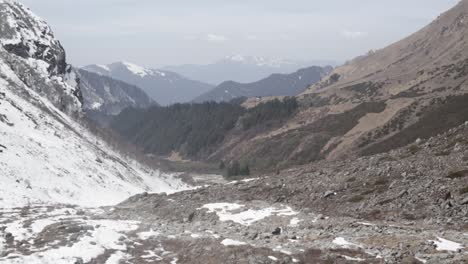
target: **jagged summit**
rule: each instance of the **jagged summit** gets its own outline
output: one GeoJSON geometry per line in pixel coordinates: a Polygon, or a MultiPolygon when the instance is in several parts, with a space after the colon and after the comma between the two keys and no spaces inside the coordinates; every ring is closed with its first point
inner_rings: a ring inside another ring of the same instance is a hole
{"type": "Polygon", "coordinates": [[[67,66],[65,58],[65,52],[59,41],[55,39],[54,35],[52,31],[45,21],[38,17],[22,4],[15,1],[2,1],[0,4],[0,17],[1,23],[0,30],[1,36],[0,41],[3,47],[8,51],[24,58],[31,58],[41,60],[49,64],[48,70],[50,74],[65,74],[67,66]]]}
{"type": "Polygon", "coordinates": [[[22,4],[15,1],[0,1],[0,42],[1,46],[0,55],[0,59],[6,64],[6,68],[12,69],[16,76],[9,76],[2,70],[2,76],[11,81],[17,78],[25,85],[33,89],[40,94],[46,96],[56,107],[69,113],[80,111],[81,107],[82,98],[77,79],[71,70],[71,66],[66,63],[66,56],[65,51],[58,40],[54,36],[53,32],[46,22],[37,16],[30,10],[22,4]]]}

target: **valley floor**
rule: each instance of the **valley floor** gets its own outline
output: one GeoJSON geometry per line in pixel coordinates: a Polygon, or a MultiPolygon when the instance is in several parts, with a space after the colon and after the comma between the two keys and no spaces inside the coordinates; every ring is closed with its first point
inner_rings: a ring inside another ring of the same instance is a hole
{"type": "Polygon", "coordinates": [[[138,194],[115,206],[96,208],[84,208],[73,206],[33,206],[0,210],[0,263],[165,263],[169,264],[216,263],[456,263],[468,263],[468,169],[468,124],[428,140],[421,140],[410,146],[383,154],[346,160],[320,162],[282,172],[278,175],[228,182],[223,181],[219,176],[213,181],[202,175],[195,176],[194,182],[204,187],[168,194],[138,194]]]}
{"type": "Polygon", "coordinates": [[[465,247],[468,241],[468,230],[419,221],[365,221],[352,217],[336,217],[319,214],[307,209],[294,208],[286,202],[275,203],[262,200],[241,199],[226,202],[232,194],[220,195],[221,190],[255,189],[257,184],[270,184],[267,179],[250,179],[169,195],[161,194],[144,194],[135,196],[115,207],[83,208],[72,206],[34,206],[21,208],[5,209],[0,210],[0,263],[171,263],[379,263],[465,263],[468,259],[468,253],[465,247]]]}

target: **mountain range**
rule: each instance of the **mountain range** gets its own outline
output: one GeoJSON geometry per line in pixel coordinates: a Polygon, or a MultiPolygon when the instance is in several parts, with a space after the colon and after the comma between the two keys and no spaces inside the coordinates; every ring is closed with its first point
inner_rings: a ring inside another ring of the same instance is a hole
{"type": "MultiPolygon", "coordinates": [[[[297,109],[289,116],[291,106],[263,100],[249,105],[250,110],[241,114],[235,127],[225,134],[222,141],[215,150],[205,154],[204,159],[210,161],[241,162],[261,171],[269,171],[307,163],[323,159],[335,159],[380,153],[412,143],[418,139],[428,138],[465,122],[468,118],[465,102],[467,98],[467,77],[468,45],[464,37],[468,31],[467,18],[468,3],[463,1],[455,7],[442,15],[429,25],[408,37],[383,49],[374,51],[359,57],[337,68],[297,96],[297,109]],[[274,108],[280,111],[283,106],[287,115],[279,115],[274,108]],[[256,124],[245,129],[245,120],[250,124],[256,124]],[[278,115],[277,121],[271,123],[278,115]]],[[[221,87],[236,87],[235,91],[245,87],[253,89],[264,81],[258,83],[243,85],[231,82],[223,83],[221,87]]],[[[216,88],[217,94],[211,98],[220,100],[232,90],[216,88]]],[[[296,73],[289,83],[290,86],[300,75],[296,73]]],[[[144,118],[149,118],[146,123],[150,124],[150,116],[144,114],[144,118]]],[[[276,84],[282,75],[277,75],[276,84]]],[[[138,143],[144,145],[146,141],[142,140],[138,143]]],[[[139,135],[137,128],[134,135],[139,135]]],[[[268,85],[262,85],[265,90],[268,85]]]]}
{"type": "Polygon", "coordinates": [[[316,60],[304,61],[299,61],[280,59],[273,59],[255,56],[234,55],[228,56],[212,64],[200,65],[193,64],[174,66],[169,66],[163,67],[163,69],[176,72],[193,79],[216,85],[226,81],[230,81],[242,83],[251,83],[268,77],[273,74],[289,74],[299,70],[299,69],[309,67],[313,65],[320,66],[335,66],[337,62],[331,61],[320,61],[316,60]]]}
{"type": "Polygon", "coordinates": [[[191,80],[176,73],[164,70],[149,69],[129,62],[118,62],[107,65],[89,65],[82,68],[82,69],[128,83],[139,87],[156,102],[162,105],[169,105],[175,103],[182,103],[191,101],[194,98],[208,91],[213,88],[213,86],[199,81],[191,80]]]}
{"type": "Polygon", "coordinates": [[[333,67],[323,67],[314,66],[302,69],[290,74],[274,74],[264,79],[251,83],[240,83],[232,81],[227,81],[222,83],[213,89],[195,98],[192,102],[197,102],[214,101],[218,102],[223,101],[229,101],[236,98],[243,97],[249,98],[254,97],[285,96],[295,96],[303,92],[309,86],[319,81],[331,71],[333,67]]]}
{"type": "MultiPolygon", "coordinates": [[[[150,104],[151,100],[137,87],[97,74],[83,72],[67,64],[65,51],[47,24],[23,5],[13,0],[0,0],[0,263],[23,263],[164,263],[187,264],[226,263],[232,264],[273,263],[436,263],[440,264],[467,263],[468,197],[468,84],[468,44],[465,38],[468,32],[468,0],[464,0],[420,31],[390,46],[355,59],[337,68],[297,96],[240,99],[232,101],[176,104],[166,107],[152,105],[147,109],[134,107],[135,99],[150,104]],[[87,119],[83,110],[89,106],[113,115],[126,106],[112,121],[113,127],[127,142],[87,119]],[[156,155],[169,155],[185,173],[165,173],[155,167],[156,155]],[[227,171],[225,176],[193,172],[195,167],[189,159],[209,162],[227,171]],[[135,147],[147,153],[142,156],[135,147]]],[[[137,75],[158,74],[126,64],[137,75]]]]}

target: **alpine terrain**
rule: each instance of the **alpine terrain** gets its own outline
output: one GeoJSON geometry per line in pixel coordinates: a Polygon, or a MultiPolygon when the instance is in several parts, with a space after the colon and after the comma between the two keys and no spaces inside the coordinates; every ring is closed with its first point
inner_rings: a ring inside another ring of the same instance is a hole
{"type": "Polygon", "coordinates": [[[194,102],[215,101],[230,101],[235,98],[244,97],[250,98],[255,97],[284,96],[295,96],[303,92],[309,86],[321,80],[321,78],[327,75],[332,69],[331,67],[322,67],[315,66],[311,67],[305,68],[290,74],[274,74],[264,79],[251,83],[247,83],[243,84],[232,81],[223,82],[212,90],[199,96],[193,100],[194,102]]]}
{"type": "Polygon", "coordinates": [[[251,83],[259,80],[264,79],[273,74],[288,74],[310,66],[315,65],[324,67],[330,65],[335,66],[337,62],[331,61],[321,61],[317,60],[303,61],[297,61],[284,59],[259,57],[260,56],[231,55],[224,58],[213,63],[204,65],[196,65],[192,64],[172,66],[167,66],[162,69],[170,71],[176,72],[195,80],[199,80],[208,83],[218,85],[226,81],[231,81],[241,83],[251,83]]]}
{"type": "Polygon", "coordinates": [[[182,103],[191,101],[194,98],[208,91],[214,87],[212,85],[198,81],[188,79],[176,73],[163,70],[150,69],[128,62],[118,62],[107,65],[91,65],[83,67],[83,70],[89,71],[131,84],[138,86],[142,89],[155,101],[162,105],[167,105],[175,103],[182,103]]]}
{"type": "Polygon", "coordinates": [[[65,51],[47,24],[23,5],[13,0],[0,0],[0,263],[67,264],[101,263],[230,264],[348,263],[437,264],[468,263],[468,84],[468,45],[464,37],[468,32],[468,0],[464,0],[420,31],[390,46],[355,59],[335,69],[315,68],[317,82],[301,91],[297,75],[273,75],[264,87],[244,84],[255,92],[289,86],[290,96],[257,97],[218,102],[188,103],[163,106],[154,104],[153,100],[164,105],[177,99],[148,93],[166,86],[153,86],[155,79],[173,80],[170,74],[123,63],[85,68],[97,74],[80,71],[67,64],[65,51]],[[118,114],[109,123],[111,131],[86,118],[84,111],[98,108],[104,114],[118,114]],[[154,166],[163,157],[181,172],[164,172],[154,166]],[[215,164],[225,175],[200,172],[194,165],[215,164]],[[152,97],[151,101],[136,87],[140,87],[152,97]]]}
{"type": "Polygon", "coordinates": [[[129,107],[142,108],[147,108],[156,104],[143,90],[136,86],[101,75],[79,69],[75,71],[80,81],[80,86],[83,97],[83,110],[86,112],[87,116],[104,125],[115,115],[119,114],[124,109],[129,107]]]}

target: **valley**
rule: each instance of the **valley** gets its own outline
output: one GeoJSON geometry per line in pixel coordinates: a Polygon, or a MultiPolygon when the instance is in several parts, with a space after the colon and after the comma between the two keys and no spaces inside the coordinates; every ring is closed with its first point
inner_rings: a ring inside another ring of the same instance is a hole
{"type": "MultiPolygon", "coordinates": [[[[323,63],[333,61],[315,60],[316,66],[304,62],[233,55],[212,64],[156,67],[145,67],[124,61],[78,67],[69,64],[65,50],[48,24],[24,5],[14,0],[0,0],[0,264],[130,264],[153,263],[176,264],[289,264],[370,263],[437,264],[468,263],[468,42],[468,0],[463,0],[422,29],[398,42],[356,58],[334,68],[323,63]]],[[[184,37],[185,41],[207,41],[214,45],[226,45],[233,37],[209,33],[208,38],[184,37]]],[[[358,31],[344,36],[355,39],[368,34],[358,31]]],[[[139,33],[118,28],[118,32],[135,36],[139,33]]]]}

